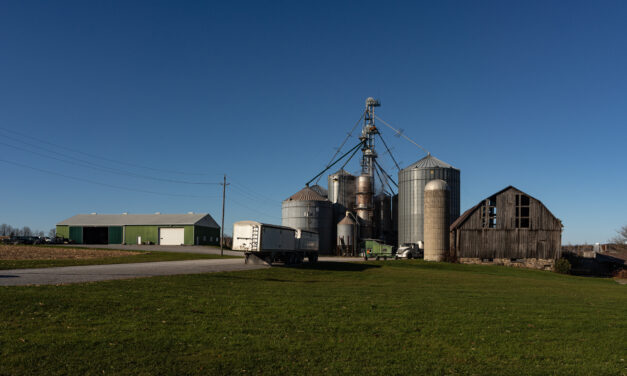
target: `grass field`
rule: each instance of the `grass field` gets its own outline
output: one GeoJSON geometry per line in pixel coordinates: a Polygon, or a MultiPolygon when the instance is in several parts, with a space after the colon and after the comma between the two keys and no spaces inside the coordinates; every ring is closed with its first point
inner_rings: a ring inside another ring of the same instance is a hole
{"type": "Polygon", "coordinates": [[[250,374],[466,375],[627,375],[627,288],[609,280],[558,275],[553,273],[492,266],[432,264],[414,260],[357,264],[319,263],[316,267],[275,268],[243,272],[164,277],[74,285],[0,288],[0,374],[107,374],[152,375],[212,374],[219,375],[250,374]]]}
{"type": "Polygon", "coordinates": [[[27,268],[38,268],[62,266],[132,263],[162,261],[171,261],[195,259],[203,259],[222,258],[218,255],[212,255],[188,253],[181,253],[150,251],[136,251],[73,247],[18,245],[0,245],[0,270],[27,268]]]}

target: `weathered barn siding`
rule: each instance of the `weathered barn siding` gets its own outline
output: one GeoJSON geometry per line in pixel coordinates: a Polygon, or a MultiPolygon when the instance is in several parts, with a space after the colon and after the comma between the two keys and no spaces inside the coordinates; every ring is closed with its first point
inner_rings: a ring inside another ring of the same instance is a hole
{"type": "Polygon", "coordinates": [[[558,259],[561,255],[561,238],[562,224],[540,201],[513,187],[509,187],[487,198],[465,213],[451,225],[450,239],[451,249],[456,258],[501,259],[558,259]],[[516,224],[516,195],[523,195],[529,197],[529,228],[518,228],[516,224]],[[490,202],[495,203],[495,223],[490,225],[481,217],[484,209],[490,202]]]}

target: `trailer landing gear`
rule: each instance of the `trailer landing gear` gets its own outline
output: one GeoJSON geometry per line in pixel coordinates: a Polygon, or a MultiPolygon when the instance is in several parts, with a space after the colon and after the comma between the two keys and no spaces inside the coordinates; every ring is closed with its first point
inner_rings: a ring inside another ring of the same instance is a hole
{"type": "Polygon", "coordinates": [[[270,258],[271,257],[262,258],[257,255],[251,253],[247,253],[246,255],[245,253],[245,264],[260,265],[266,265],[271,266],[272,264],[270,258]]]}

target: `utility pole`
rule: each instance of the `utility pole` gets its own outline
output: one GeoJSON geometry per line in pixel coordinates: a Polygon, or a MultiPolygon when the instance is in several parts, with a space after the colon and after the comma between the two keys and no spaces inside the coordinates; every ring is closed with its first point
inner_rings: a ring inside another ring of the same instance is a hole
{"type": "Polygon", "coordinates": [[[223,256],[224,238],[224,225],[225,205],[225,194],[226,186],[230,184],[230,183],[226,184],[226,174],[224,174],[224,179],[222,184],[223,186],[222,208],[222,212],[221,231],[220,244],[221,252],[221,256],[223,256]]]}

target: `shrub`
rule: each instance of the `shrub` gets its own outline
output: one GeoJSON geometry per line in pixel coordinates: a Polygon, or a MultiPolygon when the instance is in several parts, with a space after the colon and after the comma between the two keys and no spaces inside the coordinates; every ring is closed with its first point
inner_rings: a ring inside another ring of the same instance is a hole
{"type": "Polygon", "coordinates": [[[554,272],[562,274],[569,274],[569,273],[571,269],[571,265],[570,263],[567,259],[563,258],[559,258],[555,263],[553,269],[554,272]]]}

